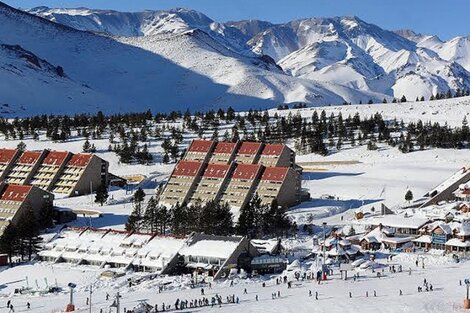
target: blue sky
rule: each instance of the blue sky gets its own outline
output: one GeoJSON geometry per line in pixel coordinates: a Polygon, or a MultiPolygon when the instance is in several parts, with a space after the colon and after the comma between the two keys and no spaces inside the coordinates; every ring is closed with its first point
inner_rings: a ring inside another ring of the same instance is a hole
{"type": "Polygon", "coordinates": [[[123,11],[137,11],[145,9],[165,9],[177,7],[191,8],[202,12],[215,20],[220,21],[248,19],[260,19],[278,23],[305,17],[322,16],[356,15],[366,21],[380,26],[387,29],[409,28],[425,34],[436,34],[443,39],[461,35],[470,35],[470,24],[468,20],[468,12],[470,12],[470,0],[331,0],[1,0],[12,6],[26,8],[43,5],[51,7],[85,7],[107,9],[113,9],[123,11]]]}

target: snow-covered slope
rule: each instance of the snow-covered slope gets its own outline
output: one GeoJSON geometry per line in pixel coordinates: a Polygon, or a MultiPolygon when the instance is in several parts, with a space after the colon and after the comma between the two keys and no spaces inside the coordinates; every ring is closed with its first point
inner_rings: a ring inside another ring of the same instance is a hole
{"type": "Polygon", "coordinates": [[[155,11],[149,10],[141,12],[121,12],[110,10],[93,10],[85,8],[69,9],[56,9],[45,7],[37,7],[26,11],[48,19],[55,22],[72,27],[76,29],[108,34],[110,35],[132,37],[154,35],[183,33],[196,28],[201,30],[207,33],[221,41],[228,47],[242,53],[249,54],[250,50],[245,44],[240,30],[214,21],[202,13],[193,10],[180,8],[166,11],[161,10],[155,11]]]}
{"type": "Polygon", "coordinates": [[[110,99],[85,85],[71,79],[65,71],[59,66],[55,66],[19,46],[0,44],[0,114],[30,114],[30,112],[53,113],[57,114],[66,113],[72,113],[96,110],[95,103],[111,103],[110,99]]]}
{"type": "Polygon", "coordinates": [[[149,108],[155,111],[194,110],[232,106],[237,109],[274,107],[280,103],[303,102],[314,104],[339,104],[346,100],[354,102],[370,98],[379,99],[379,96],[327,83],[318,83],[286,75],[269,57],[244,55],[239,53],[200,29],[157,34],[143,37],[126,37],[114,38],[76,30],[12,8],[0,3],[0,44],[17,45],[56,66],[62,66],[69,80],[78,86],[86,86],[85,90],[101,96],[91,97],[77,97],[76,92],[57,84],[43,84],[41,79],[28,78],[30,82],[27,87],[22,85],[22,77],[13,77],[9,84],[16,87],[10,91],[9,98],[0,94],[0,103],[7,103],[12,106],[25,105],[27,114],[49,111],[57,105],[70,112],[95,111],[99,109],[109,112],[145,110],[149,108]],[[71,98],[66,107],[61,99],[48,96],[54,93],[71,98]],[[24,94],[34,89],[34,98],[25,98],[24,94]],[[35,99],[38,105],[29,107],[29,99],[35,99]],[[40,108],[42,103],[49,103],[50,107],[40,108]]]}
{"type": "Polygon", "coordinates": [[[166,34],[182,34],[194,29],[202,30],[228,49],[243,55],[251,56],[249,50],[259,55],[269,55],[287,72],[294,76],[308,80],[328,82],[369,93],[399,97],[405,95],[410,99],[423,96],[428,97],[433,93],[466,88],[470,86],[469,74],[470,64],[470,46],[466,37],[457,38],[448,42],[442,42],[438,37],[418,34],[410,30],[388,31],[355,17],[311,18],[298,20],[282,24],[274,24],[264,21],[252,20],[218,23],[201,13],[192,10],[180,9],[165,11],[147,11],[135,13],[83,9],[50,9],[43,6],[28,11],[54,21],[79,29],[130,37],[152,36],[166,34]]]}

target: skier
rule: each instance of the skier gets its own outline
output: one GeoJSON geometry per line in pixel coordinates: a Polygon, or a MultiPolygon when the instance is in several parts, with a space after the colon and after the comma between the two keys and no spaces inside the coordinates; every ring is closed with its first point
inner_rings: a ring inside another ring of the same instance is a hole
{"type": "Polygon", "coordinates": [[[30,308],[30,304],[31,303],[27,302],[27,307],[28,311],[30,308]]]}
{"type": "Polygon", "coordinates": [[[201,295],[204,295],[204,288],[201,288],[201,295]]]}
{"type": "Polygon", "coordinates": [[[258,295],[255,296],[256,301],[258,301],[258,295]]]}
{"type": "Polygon", "coordinates": [[[244,294],[247,294],[247,290],[248,289],[244,288],[244,294]]]}

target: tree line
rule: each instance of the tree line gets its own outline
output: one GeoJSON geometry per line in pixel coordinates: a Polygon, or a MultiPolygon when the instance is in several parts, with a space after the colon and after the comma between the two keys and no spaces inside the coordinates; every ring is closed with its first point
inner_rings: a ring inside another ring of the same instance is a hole
{"type": "Polygon", "coordinates": [[[296,226],[288,217],[286,208],[279,206],[275,200],[269,205],[262,205],[261,200],[256,193],[245,207],[241,209],[238,221],[234,222],[233,215],[228,204],[210,200],[204,203],[199,200],[189,206],[185,203],[177,203],[169,208],[158,204],[158,193],[155,197],[151,196],[145,204],[145,193],[140,187],[134,194],[132,199],[133,209],[126,224],[126,230],[130,231],[154,233],[163,235],[169,234],[185,236],[193,232],[200,232],[215,235],[240,235],[252,238],[275,237],[286,235],[290,232],[295,230],[296,226]]]}

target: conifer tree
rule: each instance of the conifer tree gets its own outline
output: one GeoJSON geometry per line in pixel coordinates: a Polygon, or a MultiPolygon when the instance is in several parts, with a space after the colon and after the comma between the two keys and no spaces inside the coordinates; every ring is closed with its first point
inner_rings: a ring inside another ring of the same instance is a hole
{"type": "Polygon", "coordinates": [[[109,195],[108,192],[107,187],[104,185],[106,184],[102,184],[97,188],[95,196],[95,203],[99,203],[102,207],[107,200],[109,195]]]}
{"type": "Polygon", "coordinates": [[[18,246],[18,231],[15,225],[11,223],[6,226],[2,235],[0,238],[0,251],[8,255],[9,263],[11,266],[13,257],[17,252],[18,246]]]}

